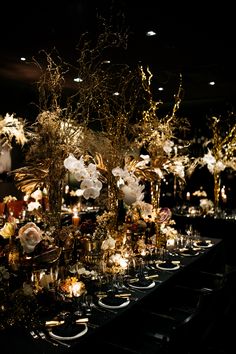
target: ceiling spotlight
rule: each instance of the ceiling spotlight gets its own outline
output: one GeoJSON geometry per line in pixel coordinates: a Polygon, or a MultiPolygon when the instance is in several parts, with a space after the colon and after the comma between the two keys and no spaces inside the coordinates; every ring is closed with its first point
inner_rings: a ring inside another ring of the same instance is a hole
{"type": "Polygon", "coordinates": [[[79,77],[73,79],[75,80],[73,81],[78,82],[82,82],[83,80],[79,77]]]}
{"type": "Polygon", "coordinates": [[[159,87],[158,89],[159,91],[163,91],[165,89],[163,87],[159,87]]]}
{"type": "Polygon", "coordinates": [[[215,84],[215,82],[214,81],[210,81],[209,84],[209,85],[214,86],[215,84]]]}
{"type": "Polygon", "coordinates": [[[146,36],[155,36],[156,34],[156,32],[151,30],[146,32],[146,36]]]}
{"type": "Polygon", "coordinates": [[[21,57],[20,60],[22,61],[26,61],[26,58],[25,57],[21,57]]]}

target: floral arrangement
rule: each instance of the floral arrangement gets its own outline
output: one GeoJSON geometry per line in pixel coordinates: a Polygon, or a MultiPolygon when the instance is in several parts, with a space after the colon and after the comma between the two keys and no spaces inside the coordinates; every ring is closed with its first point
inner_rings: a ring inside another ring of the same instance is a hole
{"type": "Polygon", "coordinates": [[[72,173],[73,173],[77,181],[80,182],[80,190],[77,190],[77,195],[83,196],[86,199],[92,198],[95,199],[98,197],[102,188],[102,184],[99,179],[100,174],[97,170],[96,165],[92,163],[89,163],[88,166],[85,166],[85,161],[82,155],[79,160],[72,155],[74,154],[70,154],[64,161],[64,166],[72,173]]]}
{"type": "Polygon", "coordinates": [[[145,186],[140,184],[140,180],[134,174],[134,173],[128,171],[127,168],[121,169],[123,168],[117,167],[112,170],[112,174],[118,179],[117,183],[118,187],[121,191],[123,196],[123,200],[127,205],[131,205],[136,202],[141,201],[144,197],[143,191],[145,186]]]}
{"type": "Polygon", "coordinates": [[[85,284],[81,281],[78,280],[77,277],[71,276],[73,277],[68,277],[64,280],[61,280],[59,283],[59,288],[62,293],[66,296],[70,297],[77,297],[81,295],[85,290],[85,284]]]}
{"type": "Polygon", "coordinates": [[[25,128],[25,123],[22,118],[17,118],[12,114],[7,113],[4,117],[0,116],[0,147],[5,146],[3,145],[7,143],[11,145],[13,138],[15,138],[16,142],[22,146],[27,142],[27,136],[25,128]]]}
{"type": "Polygon", "coordinates": [[[220,178],[221,172],[227,168],[231,168],[236,171],[236,159],[235,155],[236,149],[236,124],[232,124],[232,117],[221,117],[211,116],[209,124],[212,136],[211,138],[206,140],[204,146],[207,150],[203,157],[196,158],[193,163],[189,168],[189,174],[191,174],[198,164],[201,167],[206,166],[209,171],[213,176],[214,180],[214,207],[216,211],[219,206],[220,190],[220,178]]]}
{"type": "MultiPolygon", "coordinates": [[[[153,100],[151,85],[152,74],[148,67],[146,73],[143,67],[140,67],[140,72],[142,80],[142,85],[147,97],[147,109],[143,111],[141,122],[136,125],[135,129],[138,134],[134,141],[137,147],[145,147],[145,148],[149,156],[140,156],[143,160],[141,164],[139,163],[135,166],[147,172],[152,172],[150,176],[154,178],[163,178],[163,174],[172,173],[182,179],[184,178],[184,169],[189,162],[187,154],[181,156],[176,143],[177,139],[174,133],[181,125],[187,128],[187,122],[185,119],[180,125],[180,118],[177,117],[176,113],[181,102],[181,98],[183,91],[181,83],[178,92],[175,96],[175,102],[171,113],[168,115],[162,118],[157,115],[159,108],[162,102],[153,100]]],[[[182,129],[178,129],[179,133],[182,129]]]]}

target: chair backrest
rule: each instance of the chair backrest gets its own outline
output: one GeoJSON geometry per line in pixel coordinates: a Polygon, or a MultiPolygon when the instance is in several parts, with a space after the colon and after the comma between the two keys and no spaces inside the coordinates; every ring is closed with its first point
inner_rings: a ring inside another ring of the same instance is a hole
{"type": "Polygon", "coordinates": [[[196,307],[194,311],[192,312],[180,322],[178,322],[172,327],[167,345],[168,353],[179,351],[183,353],[187,353],[194,349],[198,342],[201,343],[207,336],[213,325],[218,314],[218,309],[222,297],[224,292],[224,288],[211,292],[204,292],[199,295],[199,300],[196,307]]]}

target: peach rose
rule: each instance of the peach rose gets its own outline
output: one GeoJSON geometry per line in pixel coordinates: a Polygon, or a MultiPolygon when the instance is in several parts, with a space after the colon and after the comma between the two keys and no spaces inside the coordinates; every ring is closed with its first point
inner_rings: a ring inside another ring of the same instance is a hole
{"type": "Polygon", "coordinates": [[[35,247],[42,239],[42,232],[38,226],[34,223],[33,222],[29,222],[23,226],[19,229],[18,236],[19,239],[25,253],[31,253],[34,251],[35,247]]]}

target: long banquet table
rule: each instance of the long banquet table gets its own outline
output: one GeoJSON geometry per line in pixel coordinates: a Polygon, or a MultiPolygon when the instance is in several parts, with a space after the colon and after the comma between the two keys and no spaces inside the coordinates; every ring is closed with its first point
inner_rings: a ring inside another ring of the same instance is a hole
{"type": "Polygon", "coordinates": [[[203,250],[198,255],[190,257],[184,257],[179,255],[175,255],[175,259],[180,262],[180,267],[176,270],[155,270],[157,277],[153,288],[145,290],[138,290],[130,289],[131,294],[129,306],[115,310],[110,310],[93,308],[88,324],[88,330],[86,334],[75,340],[71,341],[64,341],[70,346],[61,345],[57,343],[53,344],[48,336],[49,341],[42,339],[36,339],[31,336],[30,331],[23,328],[14,328],[5,330],[0,332],[1,354],[24,354],[77,353],[77,352],[84,353],[89,352],[89,350],[97,350],[93,343],[98,343],[100,335],[103,336],[107,328],[117,328],[117,323],[121,323],[135,314],[139,309],[143,302],[148,301],[152,297],[158,298],[159,295],[165,293],[171,285],[181,277],[190,275],[192,270],[201,269],[205,269],[216,272],[222,271],[225,262],[224,255],[224,242],[220,239],[212,239],[213,246],[203,250]]]}
{"type": "Polygon", "coordinates": [[[186,228],[191,225],[195,231],[199,232],[200,235],[207,238],[222,238],[224,242],[225,248],[225,258],[226,264],[231,268],[235,268],[236,266],[235,247],[236,249],[236,239],[234,236],[234,231],[236,227],[236,218],[235,214],[226,214],[222,213],[221,215],[198,215],[187,213],[180,212],[173,209],[173,218],[175,221],[177,229],[185,232],[186,228]]]}

